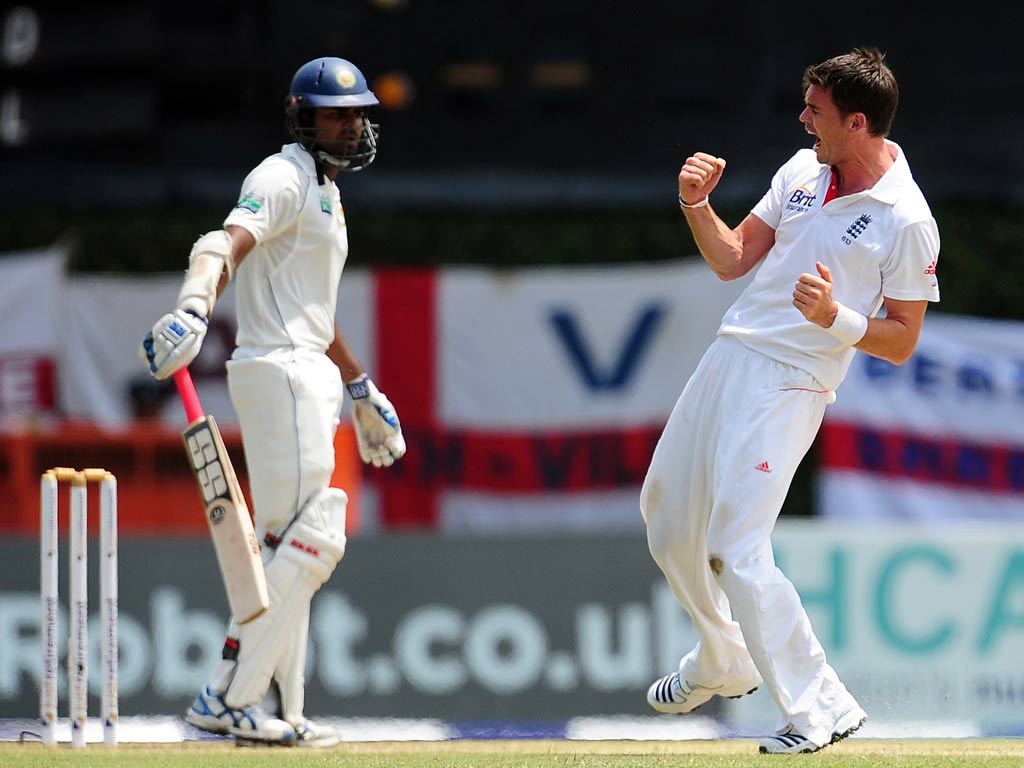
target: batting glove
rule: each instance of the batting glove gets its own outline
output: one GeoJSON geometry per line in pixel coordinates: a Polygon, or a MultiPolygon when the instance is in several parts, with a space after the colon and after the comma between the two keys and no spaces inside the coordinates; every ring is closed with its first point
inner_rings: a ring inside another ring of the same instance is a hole
{"type": "Polygon", "coordinates": [[[206,319],[191,311],[178,308],[160,318],[143,340],[139,349],[139,355],[148,364],[151,375],[158,380],[166,379],[176,371],[190,364],[197,355],[207,332],[208,323],[206,319]]]}
{"type": "Polygon", "coordinates": [[[406,453],[406,445],[398,418],[394,407],[385,395],[379,391],[367,375],[364,374],[354,380],[345,384],[353,401],[352,414],[361,459],[366,463],[379,467],[389,467],[406,453]]]}

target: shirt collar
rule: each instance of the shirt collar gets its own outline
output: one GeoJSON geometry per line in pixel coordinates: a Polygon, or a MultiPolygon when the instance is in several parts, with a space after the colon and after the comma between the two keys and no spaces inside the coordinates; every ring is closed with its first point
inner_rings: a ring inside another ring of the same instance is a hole
{"type": "MultiPolygon", "coordinates": [[[[893,164],[871,188],[851,195],[846,195],[833,199],[828,207],[835,210],[842,209],[845,205],[864,198],[869,197],[884,204],[893,205],[899,200],[903,190],[909,182],[913,182],[908,162],[901,147],[894,142],[886,139],[886,146],[896,150],[896,157],[893,164]]],[[[829,178],[832,171],[831,167],[823,165],[820,172],[829,178]]]]}
{"type": "Polygon", "coordinates": [[[894,163],[871,189],[866,190],[866,194],[886,204],[895,204],[898,200],[907,183],[912,177],[907,159],[901,147],[894,142],[886,139],[886,146],[895,150],[896,156],[894,163]]]}
{"type": "Polygon", "coordinates": [[[311,177],[317,177],[316,164],[311,154],[303,148],[298,143],[293,143],[282,146],[281,153],[291,159],[298,165],[311,177]]]}

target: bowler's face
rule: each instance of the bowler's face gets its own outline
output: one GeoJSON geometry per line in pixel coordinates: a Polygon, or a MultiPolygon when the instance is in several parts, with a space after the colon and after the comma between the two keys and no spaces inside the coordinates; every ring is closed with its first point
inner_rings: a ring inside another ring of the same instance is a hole
{"type": "Polygon", "coordinates": [[[842,157],[846,139],[848,134],[846,120],[840,113],[827,90],[812,84],[805,93],[805,107],[799,118],[808,133],[816,137],[813,147],[821,164],[836,165],[842,157]]]}

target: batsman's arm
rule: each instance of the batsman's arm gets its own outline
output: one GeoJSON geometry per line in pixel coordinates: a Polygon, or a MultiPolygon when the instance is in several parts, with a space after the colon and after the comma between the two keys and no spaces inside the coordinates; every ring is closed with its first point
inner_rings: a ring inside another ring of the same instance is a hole
{"type": "Polygon", "coordinates": [[[365,373],[364,368],[349,347],[340,328],[335,323],[335,335],[327,350],[327,356],[339,369],[344,382],[352,381],[365,373]]]}
{"type": "Polygon", "coordinates": [[[270,604],[259,544],[254,531],[252,520],[220,431],[213,417],[204,414],[188,369],[183,367],[173,375],[189,421],[189,427],[182,433],[186,452],[197,480],[218,563],[233,616],[240,625],[252,620],[263,613],[270,604]]]}

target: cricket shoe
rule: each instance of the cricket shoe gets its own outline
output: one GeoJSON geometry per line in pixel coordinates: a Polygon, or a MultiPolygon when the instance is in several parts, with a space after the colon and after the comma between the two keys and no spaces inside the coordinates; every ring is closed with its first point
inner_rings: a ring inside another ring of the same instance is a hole
{"type": "Polygon", "coordinates": [[[323,724],[318,724],[303,717],[300,721],[293,723],[296,736],[296,746],[301,747],[326,748],[336,746],[340,741],[339,734],[334,727],[323,724]]]}
{"type": "Polygon", "coordinates": [[[293,745],[296,741],[296,731],[290,724],[278,718],[269,715],[255,705],[237,709],[229,707],[224,700],[223,694],[214,694],[208,686],[196,698],[185,714],[185,721],[194,727],[210,733],[235,736],[238,741],[254,742],[275,745],[293,745]]]}
{"type": "Polygon", "coordinates": [[[647,692],[647,702],[656,711],[668,714],[683,714],[690,713],[706,703],[716,695],[734,699],[753,693],[758,689],[760,681],[755,681],[738,687],[726,689],[723,685],[715,688],[694,684],[682,678],[679,673],[672,673],[653,682],[647,692]]]}
{"type": "Polygon", "coordinates": [[[817,752],[825,747],[843,740],[855,732],[863,725],[867,718],[863,710],[858,707],[843,714],[835,724],[829,742],[820,745],[796,732],[791,727],[779,734],[765,738],[760,741],[759,752],[763,754],[792,754],[817,752]]]}

